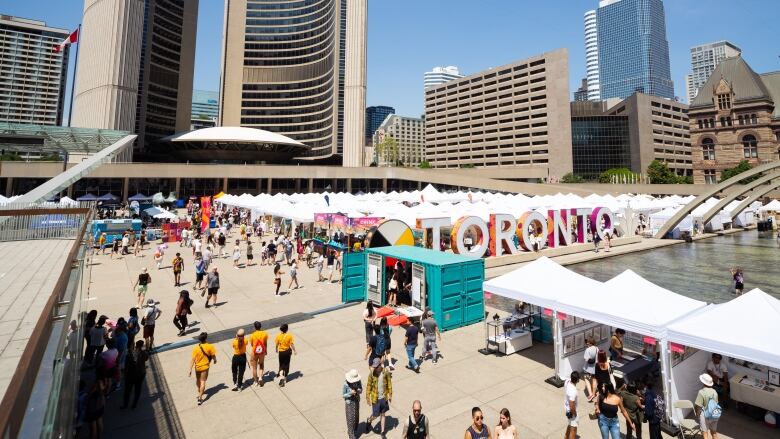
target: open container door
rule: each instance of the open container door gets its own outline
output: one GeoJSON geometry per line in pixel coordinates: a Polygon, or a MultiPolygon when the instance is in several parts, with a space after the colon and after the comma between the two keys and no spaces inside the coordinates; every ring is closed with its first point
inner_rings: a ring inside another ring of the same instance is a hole
{"type": "Polygon", "coordinates": [[[383,269],[384,267],[382,255],[372,253],[368,253],[367,280],[367,299],[380,307],[383,303],[384,273],[383,269]]]}
{"type": "Polygon", "coordinates": [[[426,309],[427,305],[425,268],[423,265],[412,263],[412,281],[411,296],[412,306],[422,311],[426,309]]]}

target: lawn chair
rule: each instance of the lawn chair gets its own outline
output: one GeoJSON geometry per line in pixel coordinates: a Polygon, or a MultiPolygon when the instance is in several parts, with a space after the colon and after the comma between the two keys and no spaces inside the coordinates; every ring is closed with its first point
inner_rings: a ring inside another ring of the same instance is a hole
{"type": "MultiPolygon", "coordinates": [[[[689,437],[693,438],[702,433],[699,425],[697,421],[693,419],[684,418],[680,420],[679,427],[679,434],[682,439],[686,439],[689,437]]],[[[674,402],[674,409],[691,409],[695,414],[694,404],[689,400],[679,400],[674,402]]]]}

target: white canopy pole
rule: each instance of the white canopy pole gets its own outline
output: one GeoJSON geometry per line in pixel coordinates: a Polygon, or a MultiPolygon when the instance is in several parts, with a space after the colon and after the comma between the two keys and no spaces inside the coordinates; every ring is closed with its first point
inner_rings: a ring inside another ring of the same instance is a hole
{"type": "Polygon", "coordinates": [[[672,414],[672,392],[671,388],[672,380],[672,372],[670,352],[670,344],[667,338],[665,337],[660,339],[661,351],[661,368],[663,391],[665,403],[665,408],[666,416],[670,423],[675,423],[672,414]]]}
{"type": "Polygon", "coordinates": [[[563,331],[562,322],[558,317],[558,311],[553,310],[552,314],[554,358],[554,376],[549,378],[545,381],[550,384],[557,387],[562,387],[565,382],[560,376],[560,361],[562,354],[562,335],[563,331]]]}

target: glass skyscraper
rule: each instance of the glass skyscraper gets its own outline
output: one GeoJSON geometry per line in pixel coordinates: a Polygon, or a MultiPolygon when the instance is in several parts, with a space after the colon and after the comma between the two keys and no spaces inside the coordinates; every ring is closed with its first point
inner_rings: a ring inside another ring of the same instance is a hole
{"type": "Polygon", "coordinates": [[[597,13],[600,99],[619,98],[624,99],[636,92],[672,99],[674,98],[674,86],[671,78],[668,43],[666,35],[664,6],[662,0],[601,0],[597,13]]]}
{"type": "Polygon", "coordinates": [[[371,145],[374,134],[389,114],[395,114],[395,110],[393,107],[385,106],[371,106],[366,108],[366,122],[365,131],[366,145],[371,145]]]}

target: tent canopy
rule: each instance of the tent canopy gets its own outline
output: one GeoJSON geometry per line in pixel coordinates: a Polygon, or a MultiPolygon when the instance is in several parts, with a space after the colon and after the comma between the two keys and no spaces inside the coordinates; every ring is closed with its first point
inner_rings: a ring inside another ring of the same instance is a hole
{"type": "Polygon", "coordinates": [[[88,193],[78,198],[75,200],[80,202],[83,201],[96,201],[99,199],[95,195],[91,193],[88,193]]]}
{"type": "Polygon", "coordinates": [[[546,257],[541,257],[536,260],[521,267],[511,272],[485,282],[483,287],[486,292],[526,302],[555,310],[567,312],[562,305],[566,298],[578,295],[588,297],[595,297],[603,287],[602,283],[576,273],[563,267],[546,257]]]}
{"type": "Polygon", "coordinates": [[[138,193],[128,198],[129,201],[140,201],[138,202],[145,201],[150,201],[153,199],[152,198],[141,193],[138,193]]]}
{"type": "Polygon", "coordinates": [[[777,336],[780,332],[780,301],[758,289],[754,289],[747,293],[722,304],[708,306],[689,316],[669,325],[668,330],[668,337],[670,341],[700,349],[725,355],[778,369],[780,365],[780,353],[777,336]]]}
{"type": "Polygon", "coordinates": [[[96,199],[99,201],[118,201],[119,199],[118,197],[110,193],[106,193],[108,194],[101,195],[101,196],[96,199]]]}
{"type": "Polygon", "coordinates": [[[772,200],[767,204],[759,208],[759,211],[763,212],[770,211],[780,212],[780,201],[776,200],[772,200]]]}

